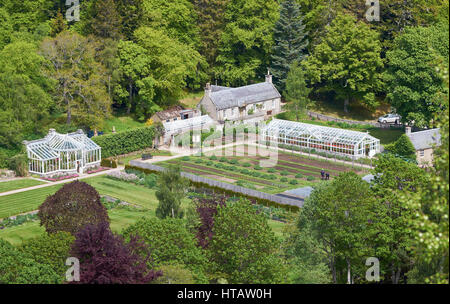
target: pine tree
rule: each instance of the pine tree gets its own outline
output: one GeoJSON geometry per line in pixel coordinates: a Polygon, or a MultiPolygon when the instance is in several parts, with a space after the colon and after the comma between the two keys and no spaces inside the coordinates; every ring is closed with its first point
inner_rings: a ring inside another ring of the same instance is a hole
{"type": "Polygon", "coordinates": [[[305,26],[303,23],[303,17],[301,16],[300,7],[294,0],[285,0],[280,7],[280,17],[275,25],[274,32],[274,37],[275,43],[272,56],[272,72],[274,76],[274,82],[279,90],[284,90],[288,73],[291,65],[294,61],[300,61],[304,58],[305,50],[308,45],[308,41],[306,37],[305,26]]]}
{"type": "Polygon", "coordinates": [[[120,16],[117,11],[115,2],[112,0],[99,0],[95,3],[94,10],[94,16],[95,16],[92,20],[91,27],[94,34],[99,37],[116,39],[120,38],[120,28],[121,20],[120,16]]]}
{"type": "Polygon", "coordinates": [[[58,10],[56,17],[51,20],[51,27],[50,36],[54,37],[58,34],[62,32],[67,29],[67,26],[63,16],[61,12],[61,10],[58,10]]]}

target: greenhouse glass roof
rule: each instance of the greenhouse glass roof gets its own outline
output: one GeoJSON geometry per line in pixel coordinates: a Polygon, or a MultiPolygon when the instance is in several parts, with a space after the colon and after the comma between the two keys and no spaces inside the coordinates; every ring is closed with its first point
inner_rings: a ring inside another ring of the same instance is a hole
{"type": "Polygon", "coordinates": [[[378,139],[372,136],[367,133],[342,129],[309,124],[284,120],[273,119],[264,130],[267,135],[276,135],[278,132],[278,137],[282,136],[284,137],[299,138],[303,138],[311,140],[316,140],[328,143],[337,143],[349,145],[356,145],[363,142],[372,142],[379,141],[378,139]]]}
{"type": "Polygon", "coordinates": [[[80,130],[76,132],[67,134],[59,134],[53,129],[51,129],[46,137],[38,140],[30,141],[24,141],[28,151],[31,153],[32,157],[43,160],[47,160],[57,158],[60,152],[79,151],[77,150],[90,151],[100,149],[98,145],[90,139],[80,130]]]}
{"type": "Polygon", "coordinates": [[[170,133],[179,131],[180,130],[185,130],[187,131],[196,128],[204,126],[206,127],[207,126],[215,123],[213,119],[208,115],[202,115],[204,116],[199,116],[187,119],[180,120],[168,122],[163,123],[166,133],[170,133]]]}

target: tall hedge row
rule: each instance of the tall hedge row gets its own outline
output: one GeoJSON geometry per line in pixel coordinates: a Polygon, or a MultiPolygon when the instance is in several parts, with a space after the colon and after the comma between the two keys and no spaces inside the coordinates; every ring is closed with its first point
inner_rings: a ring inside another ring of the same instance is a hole
{"type": "Polygon", "coordinates": [[[92,140],[98,144],[102,149],[102,158],[110,157],[128,153],[145,149],[152,146],[154,135],[154,127],[143,127],[117,133],[93,137],[92,140]]]}

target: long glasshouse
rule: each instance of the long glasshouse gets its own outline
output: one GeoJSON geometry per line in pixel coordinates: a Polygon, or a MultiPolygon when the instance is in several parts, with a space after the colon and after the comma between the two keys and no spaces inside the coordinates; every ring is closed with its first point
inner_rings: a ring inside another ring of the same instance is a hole
{"type": "Polygon", "coordinates": [[[48,135],[44,138],[38,140],[28,141],[24,141],[26,148],[29,161],[29,172],[41,175],[50,175],[62,173],[82,173],[87,169],[99,165],[101,160],[101,147],[85,135],[81,129],[74,133],[64,134],[59,134],[54,129],[50,129],[48,135]]]}
{"type": "Polygon", "coordinates": [[[380,152],[380,140],[372,136],[367,133],[322,126],[284,120],[274,119],[263,129],[262,133],[264,141],[281,146],[290,147],[294,149],[309,151],[313,149],[324,152],[358,158],[363,157],[370,157],[380,152]]]}

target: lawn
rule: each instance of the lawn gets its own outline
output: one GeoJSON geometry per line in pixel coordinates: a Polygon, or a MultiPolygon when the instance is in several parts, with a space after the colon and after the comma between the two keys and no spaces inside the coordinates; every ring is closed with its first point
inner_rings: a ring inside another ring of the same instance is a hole
{"type": "Polygon", "coordinates": [[[21,179],[3,182],[0,182],[0,193],[6,192],[19,189],[30,187],[38,185],[45,184],[45,182],[29,178],[24,178],[26,179],[21,179]]]}
{"type": "Polygon", "coordinates": [[[0,218],[3,218],[35,210],[43,203],[47,196],[52,194],[56,192],[63,184],[59,184],[41,188],[3,196],[0,196],[0,218]]]}
{"type": "Polygon", "coordinates": [[[187,108],[195,108],[200,101],[204,94],[203,90],[199,92],[193,92],[185,93],[183,97],[178,102],[187,108]]]}
{"type": "Polygon", "coordinates": [[[107,133],[111,133],[114,125],[116,132],[118,132],[125,131],[131,129],[145,126],[145,122],[140,122],[134,119],[128,115],[115,115],[104,121],[104,127],[102,131],[106,134],[107,133]]]}

